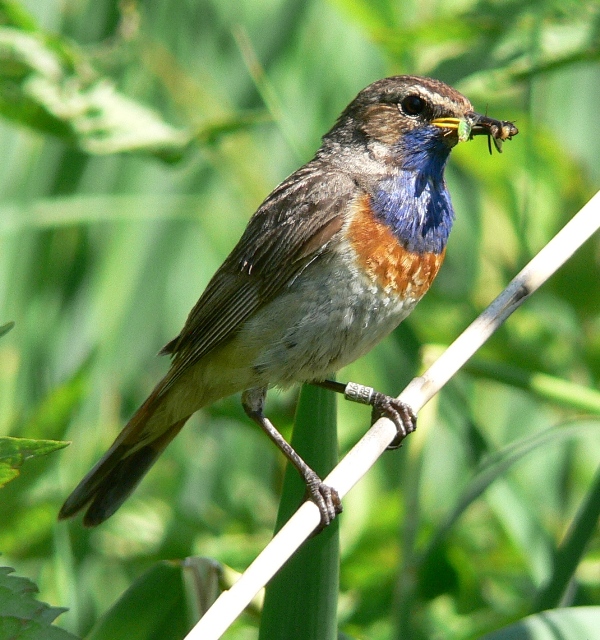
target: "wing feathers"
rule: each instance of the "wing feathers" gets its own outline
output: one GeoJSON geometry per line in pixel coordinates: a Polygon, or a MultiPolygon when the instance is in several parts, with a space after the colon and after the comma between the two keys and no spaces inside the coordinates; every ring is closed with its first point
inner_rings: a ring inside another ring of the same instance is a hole
{"type": "Polygon", "coordinates": [[[323,180],[323,168],[317,161],[313,161],[291,176],[272,193],[254,215],[240,241],[209,283],[205,291],[191,312],[180,335],[165,346],[161,352],[171,354],[173,358],[173,366],[168,376],[167,389],[188,369],[209,352],[232,337],[242,325],[257,309],[271,301],[282,289],[291,284],[307,265],[318,257],[324,248],[343,227],[349,204],[358,189],[350,177],[342,174],[327,175],[327,180],[323,180]]]}

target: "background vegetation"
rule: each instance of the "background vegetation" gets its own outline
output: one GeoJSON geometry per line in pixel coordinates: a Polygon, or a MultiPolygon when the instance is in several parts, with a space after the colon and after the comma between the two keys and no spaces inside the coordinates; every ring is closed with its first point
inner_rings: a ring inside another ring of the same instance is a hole
{"type": "MultiPolygon", "coordinates": [[[[431,292],[397,332],[360,362],[339,373],[339,380],[353,379],[396,394],[437,350],[451,341],[597,189],[599,184],[600,5],[595,1],[389,0],[154,0],[24,0],[18,5],[0,2],[0,113],[0,325],[15,320],[15,327],[0,339],[0,435],[73,441],[68,448],[28,462],[0,494],[0,547],[3,563],[38,583],[43,601],[68,608],[57,624],[84,636],[136,577],[160,560],[202,554],[242,571],[270,539],[283,475],[282,458],[242,413],[237,397],[224,400],[193,419],[124,507],[102,527],[89,532],[78,522],[57,524],[55,516],[63,499],[107,446],[168,365],[153,354],[177,332],[205,284],[237,239],[250,215],[275,185],[312,154],[342,108],[371,80],[397,73],[431,74],[461,89],[481,112],[516,121],[521,134],[492,157],[481,138],[454,150],[447,176],[457,215],[445,265],[431,292]]],[[[599,504],[596,474],[600,464],[600,306],[598,241],[596,237],[497,333],[466,372],[461,373],[419,416],[419,430],[401,450],[387,454],[346,499],[341,524],[340,630],[362,638],[475,638],[543,607],[600,604],[600,542],[594,513],[579,511],[583,504],[599,504]],[[555,570],[564,567],[569,584],[564,596],[555,570]],[[586,535],[568,548],[569,526],[586,535]]],[[[368,410],[339,403],[339,451],[346,451],[368,427],[368,410]]],[[[271,393],[268,408],[274,422],[289,434],[297,393],[271,393]]],[[[226,637],[243,640],[256,637],[256,622],[248,616],[226,637]]]]}

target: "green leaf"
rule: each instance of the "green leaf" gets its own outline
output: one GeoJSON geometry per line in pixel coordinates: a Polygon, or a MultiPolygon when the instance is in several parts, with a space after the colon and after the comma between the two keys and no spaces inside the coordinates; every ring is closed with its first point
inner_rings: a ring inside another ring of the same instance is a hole
{"type": "Polygon", "coordinates": [[[18,3],[10,0],[2,0],[0,3],[0,25],[7,26],[14,26],[26,31],[34,31],[37,27],[35,22],[29,15],[18,3]]]}
{"type": "Polygon", "coordinates": [[[78,146],[88,153],[105,154],[127,151],[143,151],[153,153],[165,159],[179,158],[191,139],[191,134],[165,123],[157,113],[118,92],[112,81],[98,75],[81,54],[67,41],[9,26],[0,27],[0,114],[44,133],[50,133],[78,146]]]}
{"type": "Polygon", "coordinates": [[[577,422],[545,430],[511,444],[485,458],[481,463],[475,475],[460,495],[454,507],[449,513],[444,523],[439,527],[429,543],[423,557],[428,557],[469,506],[496,480],[500,477],[513,465],[529,453],[543,446],[547,446],[565,439],[580,436],[597,431],[598,426],[597,422],[591,421],[589,422],[577,422]]]}
{"type": "Polygon", "coordinates": [[[2,436],[0,439],[0,488],[19,475],[19,467],[29,458],[42,456],[54,451],[65,447],[69,444],[68,442],[49,440],[39,440],[2,436]]]}
{"type": "Polygon", "coordinates": [[[21,640],[76,640],[76,636],[62,629],[52,626],[52,622],[66,609],[51,606],[35,599],[34,595],[38,590],[35,584],[29,579],[10,575],[14,570],[7,567],[0,567],[0,639],[21,640]]]}
{"type": "Polygon", "coordinates": [[[560,604],[563,597],[588,546],[590,539],[595,533],[600,512],[600,471],[598,471],[560,547],[555,554],[552,574],[548,582],[539,593],[535,605],[536,610],[540,611],[551,607],[560,604]]]}
{"type": "MultiPolygon", "coordinates": [[[[269,640],[332,640],[337,637],[337,604],[339,585],[339,520],[337,519],[323,531],[306,542],[267,585],[259,638],[269,640]]],[[[322,479],[337,463],[336,399],[334,394],[319,387],[304,385],[301,391],[291,444],[297,452],[322,479]]],[[[297,471],[292,465],[287,464],[276,528],[280,528],[296,510],[303,500],[306,488],[297,471]]]]}
{"type": "Polygon", "coordinates": [[[592,388],[540,372],[533,372],[499,362],[493,362],[480,359],[475,359],[464,368],[469,372],[524,389],[546,400],[587,412],[600,413],[600,392],[592,388]]]}
{"type": "Polygon", "coordinates": [[[592,607],[579,607],[555,609],[532,615],[516,623],[492,633],[484,635],[480,640],[578,640],[598,638],[598,631],[600,627],[600,606],[592,607]]]}
{"type": "Polygon", "coordinates": [[[0,326],[0,337],[1,337],[7,333],[13,328],[15,324],[14,321],[12,321],[0,326]]]}
{"type": "Polygon", "coordinates": [[[181,640],[191,627],[182,572],[183,563],[163,561],[158,563],[139,577],[112,607],[104,614],[86,637],[86,640],[114,640],[118,638],[127,638],[127,640],[181,640]]]}

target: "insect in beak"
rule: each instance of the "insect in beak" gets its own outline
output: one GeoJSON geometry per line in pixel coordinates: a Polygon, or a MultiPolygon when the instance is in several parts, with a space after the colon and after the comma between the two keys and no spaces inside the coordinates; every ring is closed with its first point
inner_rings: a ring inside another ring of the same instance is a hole
{"type": "Polygon", "coordinates": [[[497,120],[474,112],[466,113],[463,118],[449,117],[437,118],[431,121],[431,124],[437,127],[448,130],[445,135],[449,135],[456,130],[459,142],[467,141],[476,135],[488,135],[488,147],[491,153],[491,139],[499,153],[502,151],[502,142],[509,139],[518,134],[518,129],[513,122],[497,120]]]}

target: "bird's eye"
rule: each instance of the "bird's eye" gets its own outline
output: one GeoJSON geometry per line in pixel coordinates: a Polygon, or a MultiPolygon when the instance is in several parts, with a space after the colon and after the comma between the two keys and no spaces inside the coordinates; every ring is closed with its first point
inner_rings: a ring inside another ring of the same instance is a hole
{"type": "Polygon", "coordinates": [[[411,116],[416,116],[420,115],[424,113],[427,107],[427,103],[424,99],[417,95],[409,95],[403,99],[400,104],[401,109],[406,115],[411,116]]]}

